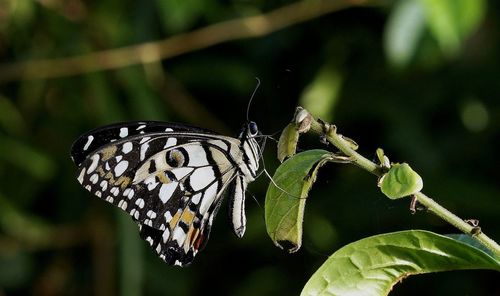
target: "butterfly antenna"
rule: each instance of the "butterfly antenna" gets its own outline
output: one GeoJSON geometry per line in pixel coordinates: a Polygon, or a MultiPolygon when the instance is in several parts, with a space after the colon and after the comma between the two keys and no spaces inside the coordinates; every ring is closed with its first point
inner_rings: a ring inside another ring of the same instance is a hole
{"type": "MultiPolygon", "coordinates": [[[[262,219],[264,220],[266,219],[265,216],[265,210],[262,206],[258,200],[255,196],[254,194],[251,194],[252,199],[255,201],[260,210],[260,214],[262,219]]],[[[249,190],[246,191],[250,192],[249,190]]]]}
{"type": "Polygon", "coordinates": [[[254,137],[257,138],[267,138],[272,140],[276,142],[276,143],[280,142],[274,137],[281,133],[281,130],[279,130],[271,134],[261,134],[254,137]]]}
{"type": "Polygon", "coordinates": [[[281,191],[288,195],[288,196],[296,198],[301,199],[301,197],[295,196],[291,194],[277,184],[275,182],[268,172],[265,167],[265,162],[263,157],[262,156],[262,151],[261,149],[260,158],[262,160],[262,164],[263,168],[261,172],[256,176],[256,178],[260,177],[264,172],[266,176],[267,176],[272,184],[281,191]]]}
{"type": "Polygon", "coordinates": [[[248,122],[249,120],[249,116],[250,106],[255,95],[259,87],[261,82],[259,78],[257,77],[254,78],[257,80],[257,84],[252,94],[248,104],[247,109],[246,116],[248,122]]]}
{"type": "Polygon", "coordinates": [[[253,199],[261,210],[264,210],[262,206],[258,200],[255,196],[254,194],[251,194],[252,199],[253,199]]]}

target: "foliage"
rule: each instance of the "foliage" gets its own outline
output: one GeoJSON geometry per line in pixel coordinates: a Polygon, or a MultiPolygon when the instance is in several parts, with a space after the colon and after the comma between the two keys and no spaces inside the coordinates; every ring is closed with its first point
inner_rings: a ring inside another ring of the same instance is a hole
{"type": "Polygon", "coordinates": [[[500,271],[500,263],[484,252],[467,244],[442,236],[430,232],[413,230],[379,235],[366,238],[350,244],[337,251],[318,269],[305,286],[301,295],[384,295],[388,294],[395,284],[410,275],[441,271],[464,269],[489,269],[500,271]]]}
{"type": "Polygon", "coordinates": [[[285,248],[290,252],[295,252],[300,248],[302,237],[302,224],[306,200],[308,193],[314,183],[319,168],[325,163],[333,160],[333,156],[327,151],[318,149],[306,151],[284,162],[276,171],[272,179],[274,183],[270,184],[267,191],[265,202],[265,214],[267,230],[268,234],[276,245],[281,248],[285,248]]]}

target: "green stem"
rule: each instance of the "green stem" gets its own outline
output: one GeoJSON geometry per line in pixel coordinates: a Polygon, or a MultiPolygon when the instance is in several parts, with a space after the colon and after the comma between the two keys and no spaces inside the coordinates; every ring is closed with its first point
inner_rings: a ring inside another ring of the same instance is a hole
{"type": "MultiPolygon", "coordinates": [[[[352,142],[349,141],[336,132],[336,127],[327,123],[315,119],[308,113],[310,121],[310,130],[324,137],[344,154],[350,158],[353,163],[379,177],[383,175],[383,171],[380,166],[361,155],[354,150],[352,142]]],[[[476,234],[477,228],[469,224],[462,219],[445,208],[432,199],[421,192],[419,192],[413,195],[417,198],[418,202],[434,213],[436,215],[465,233],[470,234],[484,245],[497,256],[500,256],[500,246],[492,239],[480,231],[476,234]]],[[[303,112],[301,118],[305,118],[303,112]]],[[[296,120],[300,120],[300,118],[296,116],[296,120]]]]}
{"type": "Polygon", "coordinates": [[[479,241],[496,255],[497,257],[500,256],[500,245],[481,231],[475,235],[474,233],[477,228],[471,225],[451,212],[423,193],[418,191],[415,195],[419,203],[423,205],[430,210],[435,214],[441,218],[454,226],[463,232],[467,234],[472,234],[472,236],[479,241]]]}
{"type": "Polygon", "coordinates": [[[343,152],[347,156],[349,156],[352,162],[370,172],[378,176],[382,175],[379,166],[367,159],[355,151],[352,147],[351,143],[343,139],[342,136],[336,133],[336,127],[331,125],[326,127],[321,123],[315,120],[311,121],[311,130],[312,130],[325,136],[327,140],[343,152]]]}

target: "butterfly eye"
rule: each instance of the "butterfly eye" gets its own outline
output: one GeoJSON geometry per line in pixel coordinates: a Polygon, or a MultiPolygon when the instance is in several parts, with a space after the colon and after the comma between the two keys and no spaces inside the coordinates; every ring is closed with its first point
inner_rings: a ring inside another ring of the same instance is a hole
{"type": "Polygon", "coordinates": [[[254,136],[258,134],[258,128],[256,123],[252,121],[250,122],[249,122],[248,126],[249,132],[251,136],[254,136]]]}

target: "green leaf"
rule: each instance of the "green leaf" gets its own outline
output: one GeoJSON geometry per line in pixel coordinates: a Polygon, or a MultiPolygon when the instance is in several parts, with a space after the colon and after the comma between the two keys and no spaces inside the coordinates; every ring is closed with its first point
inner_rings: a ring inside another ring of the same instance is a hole
{"type": "Polygon", "coordinates": [[[431,32],[438,42],[441,48],[446,54],[451,55],[456,54],[463,40],[477,28],[484,17],[486,9],[486,0],[441,0],[437,1],[433,0],[421,0],[426,12],[427,22],[431,32]]]}
{"type": "Polygon", "coordinates": [[[373,236],[350,244],[335,252],[314,274],[306,284],[301,294],[302,296],[331,295],[355,295],[360,296],[387,295],[395,284],[410,275],[442,271],[472,269],[490,269],[500,271],[500,262],[496,260],[480,249],[447,237],[426,231],[416,230],[410,230],[373,236]]]}
{"type": "Polygon", "coordinates": [[[426,23],[425,15],[423,6],[420,0],[405,0],[396,2],[395,6],[388,20],[384,34],[384,43],[386,54],[390,62],[394,65],[400,67],[406,66],[414,56],[423,33],[426,23]]]}
{"type": "Polygon", "coordinates": [[[414,171],[411,168],[407,163],[399,164],[398,163],[392,165],[388,172],[381,177],[379,184],[381,190],[385,195],[391,199],[396,199],[404,197],[413,194],[422,190],[423,186],[423,182],[421,177],[414,171]]]}
{"type": "Polygon", "coordinates": [[[391,165],[390,164],[389,158],[385,155],[383,149],[379,148],[376,150],[376,154],[380,165],[384,168],[389,169],[391,165]]]}
{"type": "MultiPolygon", "coordinates": [[[[474,239],[471,235],[467,234],[447,234],[446,236],[471,246],[481,250],[493,257],[495,257],[494,253],[476,239],[474,239]]],[[[495,259],[500,260],[500,257],[495,259]]]]}
{"type": "Polygon", "coordinates": [[[282,132],[279,139],[277,151],[278,159],[281,163],[285,159],[296,154],[296,148],[299,136],[299,133],[295,124],[293,123],[289,123],[282,132]]]}
{"type": "Polygon", "coordinates": [[[267,232],[277,247],[288,249],[289,252],[295,252],[300,248],[302,237],[302,225],[306,198],[316,176],[318,168],[326,162],[334,159],[333,153],[323,150],[310,150],[300,153],[285,161],[276,171],[266,193],[265,210],[265,216],[267,232]]]}

